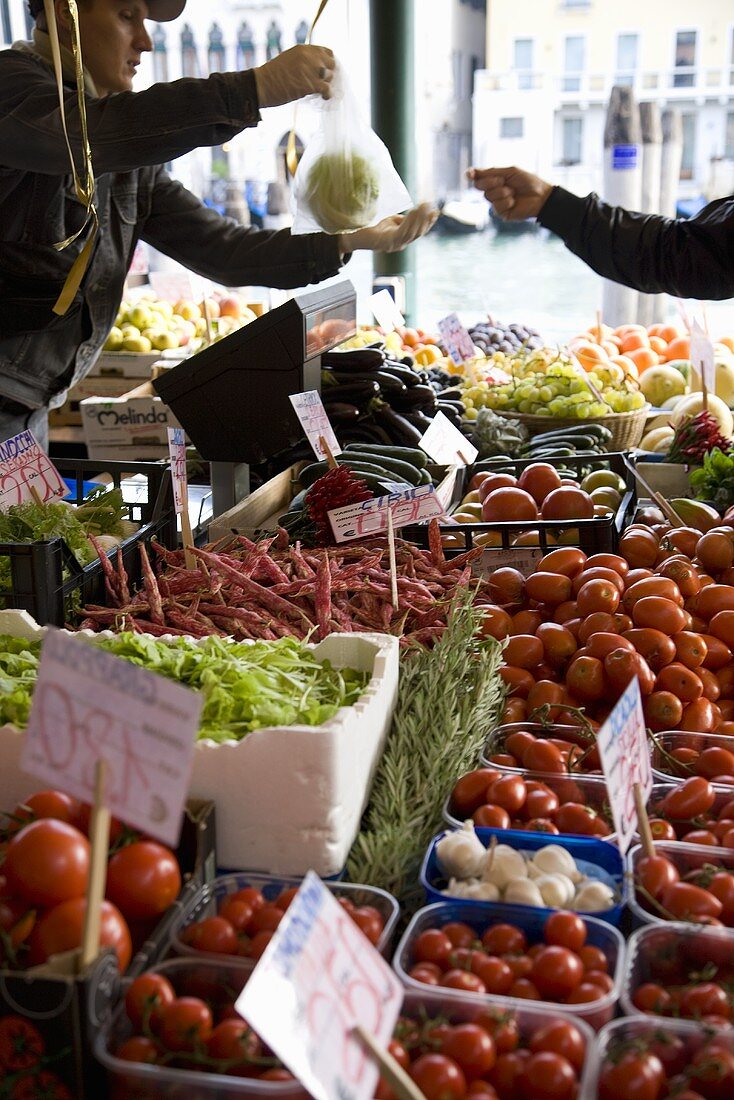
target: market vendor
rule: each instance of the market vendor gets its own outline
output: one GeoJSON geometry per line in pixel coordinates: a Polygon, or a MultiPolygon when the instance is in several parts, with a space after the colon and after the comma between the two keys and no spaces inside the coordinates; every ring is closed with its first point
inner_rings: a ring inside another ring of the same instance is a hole
{"type": "MultiPolygon", "coordinates": [[[[62,404],[65,391],[89,373],[114,323],[134,249],[139,238],[206,278],[231,286],[252,284],[291,289],[335,275],[354,249],[397,252],[429,229],[436,215],[427,205],[344,237],[246,229],[214,212],[170,176],[161,165],[199,147],[220,145],[259,121],[261,108],[287,103],[313,93],[328,98],[335,62],[330,49],[299,45],[252,70],[211,75],[208,79],[185,79],[132,93],[132,83],[142,55],[153,48],[144,20],[169,21],[181,15],[187,0],[78,0],[88,132],[95,180],[94,201],[99,222],[88,265],[65,313],[59,312],[72,266],[90,237],[89,212],[79,199],[70,168],[43,0],[28,0],[35,23],[32,42],[20,42],[0,53],[0,373],[0,439],[30,427],[44,444],[47,437],[47,409],[62,404]]],[[[66,0],[53,0],[62,48],[66,122],[78,173],[83,179],[84,149],[73,53],[73,27],[66,0]]]]}
{"type": "Polygon", "coordinates": [[[517,167],[469,169],[469,177],[490,202],[498,215],[511,222],[534,218],[561,238],[569,249],[603,277],[646,293],[667,293],[683,298],[720,300],[734,297],[734,196],[714,200],[691,219],[670,219],[657,215],[636,213],[606,204],[594,192],[582,198],[517,167]]]}

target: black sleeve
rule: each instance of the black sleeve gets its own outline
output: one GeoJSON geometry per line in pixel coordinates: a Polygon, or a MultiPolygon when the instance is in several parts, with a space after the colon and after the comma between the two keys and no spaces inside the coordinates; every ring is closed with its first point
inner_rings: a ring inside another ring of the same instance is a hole
{"type": "Polygon", "coordinates": [[[337,237],[319,233],[292,236],[289,230],[260,230],[245,228],[204,205],[197,197],[159,168],[156,175],[150,214],[141,228],[142,239],[203,277],[231,286],[258,285],[286,289],[297,288],[336,275],[348,257],[340,258],[337,237]]]}
{"type": "Polygon", "coordinates": [[[668,219],[658,215],[636,213],[606,204],[594,193],[582,198],[556,186],[538,216],[538,221],[563,239],[566,246],[601,276],[647,293],[665,292],[679,297],[718,300],[734,297],[734,197],[716,200],[691,219],[668,219]]]}

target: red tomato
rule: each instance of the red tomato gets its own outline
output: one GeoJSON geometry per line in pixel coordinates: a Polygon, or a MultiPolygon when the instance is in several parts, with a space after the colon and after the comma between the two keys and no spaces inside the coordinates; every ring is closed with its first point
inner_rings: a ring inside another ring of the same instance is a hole
{"type": "Polygon", "coordinates": [[[541,1051],[531,1055],[524,1070],[523,1081],[527,1090],[526,1095],[536,1100],[575,1100],[578,1089],[578,1081],[574,1068],[568,1060],[557,1052],[541,1051]]]}
{"type": "Polygon", "coordinates": [[[734,775],[734,753],[720,746],[712,746],[703,750],[697,760],[695,767],[696,773],[712,780],[717,776],[724,775],[734,775]]]}
{"type": "Polygon", "coordinates": [[[694,1054],[689,1068],[691,1084],[696,1088],[709,1100],[729,1100],[734,1084],[734,1053],[726,1046],[714,1039],[694,1054]]]}
{"type": "Polygon", "coordinates": [[[239,943],[235,929],[223,916],[212,916],[190,925],[182,932],[182,938],[184,942],[195,950],[210,953],[229,955],[237,954],[239,943]]]}
{"type": "Polygon", "coordinates": [[[545,1000],[564,1000],[581,983],[584,971],[580,958],[568,948],[557,945],[549,945],[541,949],[534,958],[531,979],[545,1000]]]}
{"type": "Polygon", "coordinates": [[[148,972],[133,980],[125,995],[125,1009],[135,1031],[144,1031],[149,1026],[156,1032],[162,1020],[163,1009],[175,1001],[175,994],[172,984],[162,975],[148,972]]]}
{"type": "Polygon", "coordinates": [[[193,1051],[197,1046],[206,1044],[213,1030],[212,1014],[208,1006],[200,998],[190,997],[179,997],[164,1010],[160,1033],[160,1041],[169,1051],[193,1051]]]}
{"type": "Polygon", "coordinates": [[[477,952],[471,963],[472,970],[482,980],[488,995],[507,995],[515,980],[513,973],[508,963],[498,957],[477,952]]]}
{"type": "Polygon", "coordinates": [[[663,986],[653,982],[647,982],[639,986],[633,993],[632,1002],[639,1011],[659,1015],[667,1015],[672,1005],[672,997],[663,986]]]}
{"type": "Polygon", "coordinates": [[[586,1047],[584,1039],[577,1027],[569,1021],[557,1019],[534,1030],[528,1046],[532,1053],[548,1052],[560,1055],[568,1061],[578,1074],[583,1070],[586,1052],[586,1047]]]}
{"type": "MultiPolygon", "coordinates": [[[[86,904],[85,897],[76,897],[63,902],[48,910],[35,925],[30,941],[30,959],[33,966],[43,963],[51,956],[75,949],[81,946],[86,904]]],[[[131,959],[132,947],[130,932],[124,919],[113,903],[104,900],[102,906],[100,945],[114,948],[117,954],[120,971],[125,972],[131,959]]]]}
{"type": "Polygon", "coordinates": [[[661,597],[671,600],[680,606],[683,606],[683,599],[679,588],[672,580],[658,576],[641,579],[628,586],[625,592],[623,601],[625,609],[632,613],[632,608],[640,599],[651,596],[661,597]]]}
{"type": "Polygon", "coordinates": [[[555,774],[564,774],[567,770],[560,749],[547,740],[537,738],[533,744],[528,746],[523,759],[523,767],[536,772],[555,774]]]}
{"type": "Polygon", "coordinates": [[[492,781],[489,785],[487,791],[487,801],[504,809],[512,815],[517,814],[523,807],[526,797],[526,790],[524,781],[520,775],[504,775],[492,781]]]}
{"type": "Polygon", "coordinates": [[[586,564],[588,568],[601,567],[611,569],[618,573],[621,577],[627,577],[629,570],[629,564],[624,558],[617,554],[605,553],[597,553],[588,558],[586,564]]]}
{"type": "Polygon", "coordinates": [[[481,610],[483,615],[481,631],[484,636],[491,636],[500,641],[506,638],[510,635],[512,627],[512,620],[509,614],[501,607],[494,605],[482,605],[481,610]]]}
{"type": "Polygon", "coordinates": [[[529,978],[518,978],[513,983],[510,989],[509,996],[514,998],[526,1000],[534,1000],[538,1001],[542,999],[541,995],[536,985],[529,978]]]}
{"type": "Polygon", "coordinates": [[[588,636],[586,643],[586,652],[590,656],[603,660],[611,653],[619,649],[625,649],[634,654],[635,646],[616,632],[605,632],[599,631],[588,636]]]}
{"type": "Polygon", "coordinates": [[[578,549],[565,547],[552,550],[538,562],[538,570],[559,573],[572,578],[576,576],[584,567],[586,563],[586,556],[584,552],[578,549]]]}
{"type": "Polygon", "coordinates": [[[703,638],[700,634],[688,631],[682,631],[673,638],[676,651],[676,659],[687,667],[696,670],[702,666],[708,654],[708,648],[703,638]]]}
{"type": "Polygon", "coordinates": [[[511,636],[503,652],[503,660],[507,664],[526,669],[531,670],[541,663],[544,657],[544,649],[542,641],[533,635],[526,635],[520,634],[511,636]]]}
{"type": "Polygon", "coordinates": [[[441,977],[442,971],[437,965],[428,963],[414,965],[408,972],[409,977],[424,984],[438,986],[441,977]]]}
{"type": "Polygon", "coordinates": [[[551,914],[547,919],[543,928],[543,938],[547,944],[558,945],[577,953],[585,944],[587,936],[587,928],[582,918],[576,913],[560,910],[551,914]]]}
{"type": "Polygon", "coordinates": [[[715,799],[715,793],[710,783],[704,777],[692,776],[667,794],[662,801],[661,810],[664,815],[672,820],[683,821],[698,817],[708,812],[713,806],[715,799]]]}
{"type": "Polygon", "coordinates": [[[0,1018],[0,1070],[4,1076],[26,1071],[38,1064],[45,1052],[45,1045],[43,1037],[35,1025],[25,1018],[15,1015],[8,1015],[0,1018]]]}
{"type": "Polygon", "coordinates": [[[489,783],[500,775],[496,769],[480,768],[472,771],[461,777],[454,786],[451,796],[451,804],[452,812],[463,819],[470,817],[475,810],[487,801],[486,793],[489,783]]]}
{"type": "Polygon", "coordinates": [[[528,577],[525,585],[527,597],[540,603],[550,605],[554,607],[570,600],[572,584],[571,579],[562,574],[536,571],[528,577]]]}
{"type": "Polygon", "coordinates": [[[449,956],[453,948],[450,939],[439,928],[429,928],[420,933],[413,945],[413,959],[419,963],[429,962],[444,966],[448,961],[449,956]]]}
{"type": "Polygon", "coordinates": [[[636,879],[644,889],[655,899],[659,899],[668,888],[679,881],[679,873],[674,863],[665,857],[657,854],[653,856],[645,856],[638,861],[636,869],[636,879]]]}
{"type": "Polygon", "coordinates": [[[525,577],[520,571],[511,567],[502,567],[490,573],[487,583],[491,597],[500,605],[513,604],[518,604],[523,602],[525,590],[525,577]]]}
{"type": "Polygon", "coordinates": [[[672,635],[686,628],[686,618],[683,609],[671,600],[661,596],[645,596],[634,604],[632,611],[632,616],[635,626],[639,628],[653,628],[661,630],[665,634],[672,635]]]}
{"type": "Polygon", "coordinates": [[[559,799],[556,793],[548,788],[528,790],[523,810],[523,814],[526,819],[541,818],[552,818],[559,809],[559,799]]]}
{"type": "Polygon", "coordinates": [[[707,699],[700,698],[692,702],[689,702],[684,708],[683,714],[678,726],[682,730],[696,732],[712,732],[716,725],[716,711],[713,704],[707,699]]]}
{"type": "Polygon", "coordinates": [[[649,696],[656,685],[654,674],[643,657],[634,651],[618,648],[609,653],[604,660],[604,671],[611,686],[619,695],[624,691],[632,679],[636,677],[639,681],[640,691],[643,696],[649,696]]]}
{"type": "Polygon", "coordinates": [[[62,821],[77,827],[80,817],[81,805],[79,801],[63,792],[55,790],[47,790],[34,793],[16,806],[13,812],[13,821],[12,828],[15,832],[23,822],[49,818],[62,821]]]}
{"type": "Polygon", "coordinates": [[[596,658],[585,656],[577,656],[569,666],[566,675],[566,685],[575,697],[584,702],[596,701],[604,697],[606,689],[606,682],[603,663],[596,658]]]}
{"type": "Polygon", "coordinates": [[[518,1100],[527,1095],[524,1079],[524,1070],[531,1057],[531,1052],[525,1049],[516,1049],[499,1055],[494,1068],[490,1071],[489,1080],[503,1100],[518,1100]]]}
{"type": "Polygon", "coordinates": [[[573,634],[561,624],[551,623],[545,623],[538,626],[537,637],[543,648],[544,659],[555,669],[564,669],[578,648],[577,641],[573,634]]]}
{"type": "Polygon", "coordinates": [[[143,920],[158,916],[171,906],[180,892],[182,881],[177,859],[169,849],[154,841],[138,841],[122,848],[108,861],[106,895],[120,910],[128,920],[143,920]]]}
{"type": "Polygon", "coordinates": [[[443,928],[443,933],[450,940],[452,947],[457,948],[461,947],[468,948],[472,946],[476,939],[476,933],[470,926],[462,922],[448,922],[443,928]]]}
{"type": "Polygon", "coordinates": [[[703,695],[703,686],[702,682],[695,672],[678,662],[672,662],[659,672],[655,681],[655,690],[669,691],[685,702],[694,702],[703,695]]]}
{"type": "Polygon", "coordinates": [[[519,488],[513,487],[501,487],[491,491],[484,499],[482,506],[482,521],[486,523],[493,523],[505,521],[517,522],[537,519],[538,509],[535,501],[529,493],[519,488]]]}
{"type": "Polygon", "coordinates": [[[729,1020],[732,1014],[732,1008],[729,997],[722,987],[717,982],[701,982],[684,990],[680,1002],[680,1012],[682,1016],[693,1018],[699,1018],[710,1015],[717,1015],[729,1020]]]}
{"type": "Polygon", "coordinates": [[[161,1052],[154,1040],[141,1036],[133,1036],[125,1041],[117,1048],[115,1055],[119,1060],[142,1063],[157,1064],[161,1052]]]}
{"type": "Polygon", "coordinates": [[[472,819],[477,826],[501,829],[507,829],[511,827],[511,819],[509,813],[499,805],[487,804],[478,808],[472,816],[472,819]]]}
{"type": "Polygon", "coordinates": [[[542,518],[548,520],[586,519],[593,518],[594,514],[594,505],[590,496],[581,489],[570,486],[562,486],[550,492],[543,502],[541,510],[542,518]]]}
{"type": "Polygon", "coordinates": [[[518,478],[518,487],[531,494],[537,505],[541,505],[547,496],[554,490],[558,489],[561,485],[561,479],[555,467],[548,463],[536,462],[525,467],[518,478]]]}
{"type": "Polygon", "coordinates": [[[448,971],[441,978],[439,984],[448,988],[460,990],[464,992],[485,994],[486,990],[484,984],[477,975],[464,969],[455,968],[448,971]]]}
{"type": "MultiPolygon", "coordinates": [[[[734,875],[726,871],[720,871],[713,874],[708,885],[708,890],[722,905],[721,919],[728,927],[734,925],[734,875]]],[[[734,835],[728,846],[734,847],[734,835]]],[[[707,961],[710,957],[710,948],[706,953],[707,961]]]]}
{"type": "Polygon", "coordinates": [[[576,599],[579,617],[583,618],[597,612],[612,614],[616,612],[620,602],[620,594],[619,589],[613,582],[603,579],[592,579],[583,584],[579,590],[576,599]]]}
{"type": "Polygon", "coordinates": [[[687,882],[676,882],[667,887],[662,895],[661,901],[664,908],[668,910],[674,919],[681,920],[699,921],[703,918],[719,918],[723,908],[721,902],[707,890],[687,882]]]}
{"type": "Polygon", "coordinates": [[[522,955],[527,949],[527,939],[524,932],[516,926],[504,923],[499,923],[487,928],[481,937],[482,945],[489,954],[498,956],[511,955],[522,955]]]}
{"type": "Polygon", "coordinates": [[[64,822],[52,819],[42,819],[26,826],[12,838],[7,848],[3,868],[10,889],[33,905],[48,907],[73,898],[81,897],[85,893],[89,870],[90,847],[88,841],[78,829],[64,822]]]}
{"type": "Polygon", "coordinates": [[[206,1052],[210,1058],[230,1062],[227,1072],[238,1075],[238,1067],[251,1067],[254,1060],[263,1056],[263,1045],[258,1037],[243,1019],[230,1018],[222,1021],[211,1031],[206,1046],[206,1052]]]}
{"type": "Polygon", "coordinates": [[[364,905],[355,908],[351,915],[353,921],[362,932],[373,945],[377,945],[384,929],[384,919],[381,913],[374,906],[364,905]]]}
{"type": "Polygon", "coordinates": [[[643,708],[647,724],[655,731],[677,728],[683,714],[683,706],[680,700],[671,692],[654,692],[643,701],[643,708]]]}
{"type": "Polygon", "coordinates": [[[410,1067],[409,1072],[412,1079],[427,1100],[463,1100],[467,1090],[466,1078],[461,1068],[453,1059],[438,1053],[421,1054],[410,1067]]]}
{"type": "Polygon", "coordinates": [[[584,804],[569,802],[560,807],[555,818],[555,822],[560,832],[587,836],[598,835],[599,817],[593,808],[584,804]]]}
{"type": "Polygon", "coordinates": [[[441,1048],[443,1054],[454,1060],[460,1067],[468,1081],[482,1077],[492,1069],[496,1061],[496,1053],[494,1041],[485,1029],[475,1023],[463,1023],[450,1028],[441,1048]]]}
{"type": "Polygon", "coordinates": [[[592,580],[606,580],[615,586],[621,594],[624,592],[625,583],[623,578],[616,571],[602,567],[586,567],[583,572],[572,579],[572,593],[574,597],[577,596],[581,588],[587,583],[592,580]]]}
{"type": "Polygon", "coordinates": [[[484,478],[481,484],[478,488],[479,498],[482,503],[490,493],[498,488],[507,487],[515,487],[517,484],[517,480],[513,475],[498,473],[493,473],[484,478]]]}
{"type": "Polygon", "coordinates": [[[659,1057],[648,1052],[637,1052],[633,1050],[622,1054],[617,1060],[604,1062],[599,1073],[598,1096],[600,1100],[660,1100],[665,1082],[665,1072],[659,1057]]]}

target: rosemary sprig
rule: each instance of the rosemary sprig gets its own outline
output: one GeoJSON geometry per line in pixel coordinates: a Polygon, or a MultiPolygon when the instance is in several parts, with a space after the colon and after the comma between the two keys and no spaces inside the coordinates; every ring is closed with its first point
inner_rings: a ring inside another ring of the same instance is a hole
{"type": "Polygon", "coordinates": [[[442,805],[457,778],[476,764],[489,729],[498,718],[505,690],[498,673],[501,660],[501,645],[492,638],[479,639],[480,612],[472,608],[473,592],[465,591],[454,604],[445,633],[432,651],[419,646],[407,650],[402,657],[398,700],[392,726],[360,832],[350,854],[346,870],[351,881],[378,885],[396,895],[409,912],[421,903],[418,875],[421,860],[432,836],[442,828],[442,805]]]}

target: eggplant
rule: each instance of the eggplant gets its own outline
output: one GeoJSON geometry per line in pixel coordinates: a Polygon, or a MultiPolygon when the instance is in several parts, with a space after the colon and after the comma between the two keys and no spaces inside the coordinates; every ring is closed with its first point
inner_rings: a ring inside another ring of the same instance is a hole
{"type": "Polygon", "coordinates": [[[387,403],[375,400],[371,407],[372,414],[377,423],[387,431],[394,443],[405,446],[417,446],[423,433],[405,418],[396,412],[387,403]]]}
{"type": "Polygon", "coordinates": [[[429,386],[414,386],[404,394],[392,396],[389,402],[397,412],[406,412],[415,409],[422,409],[435,410],[437,403],[437,396],[429,386]]]}
{"type": "Polygon", "coordinates": [[[385,361],[385,356],[383,352],[375,348],[362,348],[343,351],[329,351],[323,354],[321,359],[322,367],[332,368],[343,371],[361,372],[379,369],[385,361]]]}
{"type": "Polygon", "coordinates": [[[321,392],[322,400],[325,406],[335,403],[343,403],[365,405],[373,398],[380,394],[380,387],[377,381],[361,381],[343,382],[333,386],[323,385],[321,392]]]}
{"type": "Polygon", "coordinates": [[[419,409],[415,409],[405,413],[405,419],[409,421],[412,425],[420,429],[422,435],[432,423],[432,418],[419,409]]]}
{"type": "Polygon", "coordinates": [[[344,424],[356,423],[360,418],[362,414],[361,410],[354,405],[344,402],[334,402],[328,404],[328,415],[330,420],[335,423],[344,424]]]}

